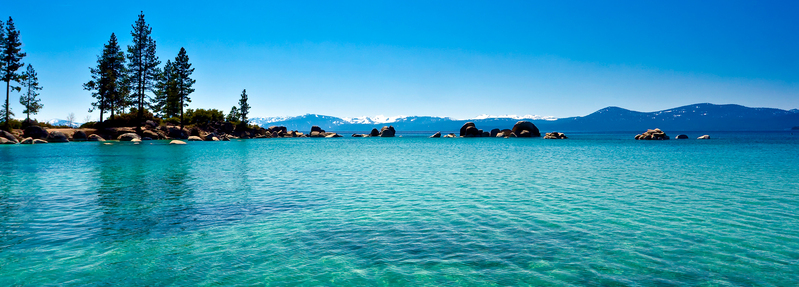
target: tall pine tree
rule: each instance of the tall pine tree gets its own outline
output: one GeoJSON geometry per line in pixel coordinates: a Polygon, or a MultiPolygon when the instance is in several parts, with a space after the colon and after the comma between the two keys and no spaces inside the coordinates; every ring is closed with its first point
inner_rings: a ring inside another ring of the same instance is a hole
{"type": "Polygon", "coordinates": [[[184,125],[184,119],[183,110],[191,101],[189,95],[195,91],[192,87],[196,80],[192,79],[191,76],[194,70],[189,62],[189,58],[184,48],[182,47],[179,52],[178,56],[175,58],[174,67],[176,85],[178,101],[179,101],[181,129],[184,125]]]}
{"type": "Polygon", "coordinates": [[[248,122],[248,115],[250,107],[248,103],[248,95],[246,94],[246,90],[245,88],[242,92],[241,97],[239,101],[239,112],[241,119],[241,124],[245,127],[247,126],[248,122]]]}
{"type": "Polygon", "coordinates": [[[6,99],[3,107],[4,113],[5,129],[10,131],[10,116],[14,114],[9,109],[9,98],[11,90],[20,91],[21,87],[11,86],[11,81],[19,83],[21,80],[21,74],[17,73],[18,69],[25,65],[20,61],[27,55],[21,51],[21,42],[19,38],[19,31],[16,30],[12,19],[10,16],[9,19],[5,24],[5,29],[3,37],[0,37],[0,43],[2,54],[0,58],[2,62],[0,73],[2,81],[6,82],[6,99]]]}
{"type": "Polygon", "coordinates": [[[37,98],[39,95],[38,91],[43,88],[39,85],[37,74],[32,66],[28,63],[26,72],[24,72],[23,76],[24,80],[22,84],[25,88],[25,93],[21,96],[19,101],[26,109],[22,112],[26,114],[27,120],[30,120],[30,115],[32,114],[36,115],[43,106],[40,102],[41,100],[37,98]]]}
{"type": "Polygon", "coordinates": [[[110,111],[111,115],[110,119],[114,120],[115,112],[124,110],[128,103],[129,89],[128,82],[126,78],[125,57],[119,46],[116,36],[112,33],[108,43],[104,47],[102,55],[98,56],[97,67],[90,68],[92,79],[88,82],[84,84],[84,89],[92,91],[92,96],[96,98],[96,102],[92,103],[92,107],[89,112],[100,109],[100,122],[103,122],[103,115],[106,110],[110,111]]]}
{"type": "Polygon", "coordinates": [[[157,68],[160,62],[156,54],[156,42],[151,38],[152,29],[145,21],[143,12],[141,12],[137,20],[132,26],[131,35],[133,39],[133,44],[127,47],[127,53],[129,78],[133,86],[134,90],[131,96],[137,108],[137,112],[138,128],[143,120],[144,111],[146,106],[148,106],[147,91],[154,91],[154,85],[157,79],[159,72],[157,68]]]}

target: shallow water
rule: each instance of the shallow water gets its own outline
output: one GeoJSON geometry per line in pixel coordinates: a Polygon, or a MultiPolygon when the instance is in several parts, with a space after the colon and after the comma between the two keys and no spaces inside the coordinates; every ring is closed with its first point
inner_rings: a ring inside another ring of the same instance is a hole
{"type": "Polygon", "coordinates": [[[788,133],[717,134],[713,140],[631,141],[630,135],[574,134],[570,140],[517,139],[430,139],[422,137],[252,140],[224,142],[192,142],[184,146],[170,146],[164,141],[146,142],[142,145],[83,143],[0,146],[0,286],[23,285],[436,285],[742,285],[787,286],[799,281],[799,136],[788,133]]]}

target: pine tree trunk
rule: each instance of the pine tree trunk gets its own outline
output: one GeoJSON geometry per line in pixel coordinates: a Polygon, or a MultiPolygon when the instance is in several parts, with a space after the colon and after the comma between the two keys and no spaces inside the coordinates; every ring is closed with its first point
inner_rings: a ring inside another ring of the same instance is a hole
{"type": "Polygon", "coordinates": [[[184,125],[183,108],[183,97],[181,94],[180,105],[180,116],[181,130],[183,129],[184,125]]]}
{"type": "Polygon", "coordinates": [[[5,110],[5,130],[10,131],[9,112],[9,104],[10,84],[10,80],[6,81],[7,85],[6,93],[5,110]]]}

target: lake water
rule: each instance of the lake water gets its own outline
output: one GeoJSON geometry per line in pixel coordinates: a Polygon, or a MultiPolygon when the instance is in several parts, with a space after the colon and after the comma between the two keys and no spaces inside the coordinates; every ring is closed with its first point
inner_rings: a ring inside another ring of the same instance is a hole
{"type": "Polygon", "coordinates": [[[167,145],[165,141],[104,145],[97,143],[0,146],[0,286],[27,285],[214,285],[319,286],[398,285],[431,286],[508,285],[687,285],[718,286],[741,285],[786,286],[799,283],[799,134],[782,133],[714,134],[712,140],[691,140],[634,141],[631,134],[573,134],[569,140],[424,138],[261,139],[225,142],[192,142],[184,146],[167,145]]]}

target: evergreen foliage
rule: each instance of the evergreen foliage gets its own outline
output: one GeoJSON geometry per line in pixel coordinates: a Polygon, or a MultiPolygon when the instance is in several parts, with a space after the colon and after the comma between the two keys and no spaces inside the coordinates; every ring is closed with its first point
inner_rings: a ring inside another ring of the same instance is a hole
{"type": "Polygon", "coordinates": [[[152,29],[145,21],[143,12],[141,12],[137,20],[132,26],[131,36],[134,44],[127,46],[128,74],[134,89],[131,95],[138,112],[137,116],[139,121],[143,120],[145,108],[148,104],[147,91],[152,91],[159,75],[158,65],[160,65],[160,61],[156,55],[156,42],[151,38],[152,29]]]}
{"type": "Polygon", "coordinates": [[[246,93],[246,89],[242,90],[241,98],[239,101],[239,107],[240,105],[239,111],[241,119],[241,124],[245,125],[246,127],[248,120],[247,116],[249,112],[250,106],[248,103],[248,96],[246,93]]]}
{"type": "Polygon", "coordinates": [[[226,120],[226,121],[234,123],[239,121],[240,116],[239,109],[235,106],[233,106],[229,114],[227,115],[226,120]]]}
{"type": "Polygon", "coordinates": [[[37,98],[39,95],[38,90],[41,90],[42,88],[39,84],[37,74],[32,65],[28,64],[26,71],[23,75],[24,80],[22,84],[26,89],[25,93],[21,96],[19,101],[26,109],[22,112],[26,114],[26,119],[30,120],[30,115],[32,114],[36,115],[43,106],[40,102],[42,100],[37,98]]]}
{"type": "MultiPolygon", "coordinates": [[[[2,81],[6,82],[6,98],[3,107],[2,117],[5,123],[5,129],[10,130],[10,116],[14,116],[9,107],[10,90],[20,91],[22,89],[17,86],[11,86],[12,81],[20,83],[22,75],[16,71],[24,65],[21,60],[27,55],[21,51],[21,42],[19,37],[20,33],[15,28],[12,18],[10,16],[8,20],[5,24],[5,29],[0,35],[0,51],[2,55],[0,55],[0,76],[2,81]]],[[[3,30],[2,21],[0,21],[0,30],[3,30]]]]}
{"type": "Polygon", "coordinates": [[[180,112],[178,92],[175,69],[175,64],[170,60],[167,61],[163,69],[158,76],[155,85],[155,97],[151,106],[153,113],[161,117],[169,118],[178,116],[180,112]]]}
{"type": "Polygon", "coordinates": [[[92,103],[92,107],[89,112],[99,109],[100,113],[100,122],[102,122],[104,111],[110,111],[111,115],[110,119],[113,120],[116,112],[122,113],[129,103],[129,84],[126,76],[125,57],[119,46],[116,36],[112,33],[108,43],[104,47],[102,55],[98,56],[97,67],[90,68],[92,79],[83,85],[85,90],[92,91],[92,96],[96,98],[96,102],[92,103]]]}
{"type": "Polygon", "coordinates": [[[179,52],[178,56],[175,59],[174,65],[177,94],[179,101],[181,124],[182,128],[184,124],[184,117],[183,108],[188,106],[191,101],[189,95],[195,91],[192,87],[196,80],[192,79],[191,76],[194,70],[189,62],[189,58],[184,48],[182,47],[179,52]]]}

